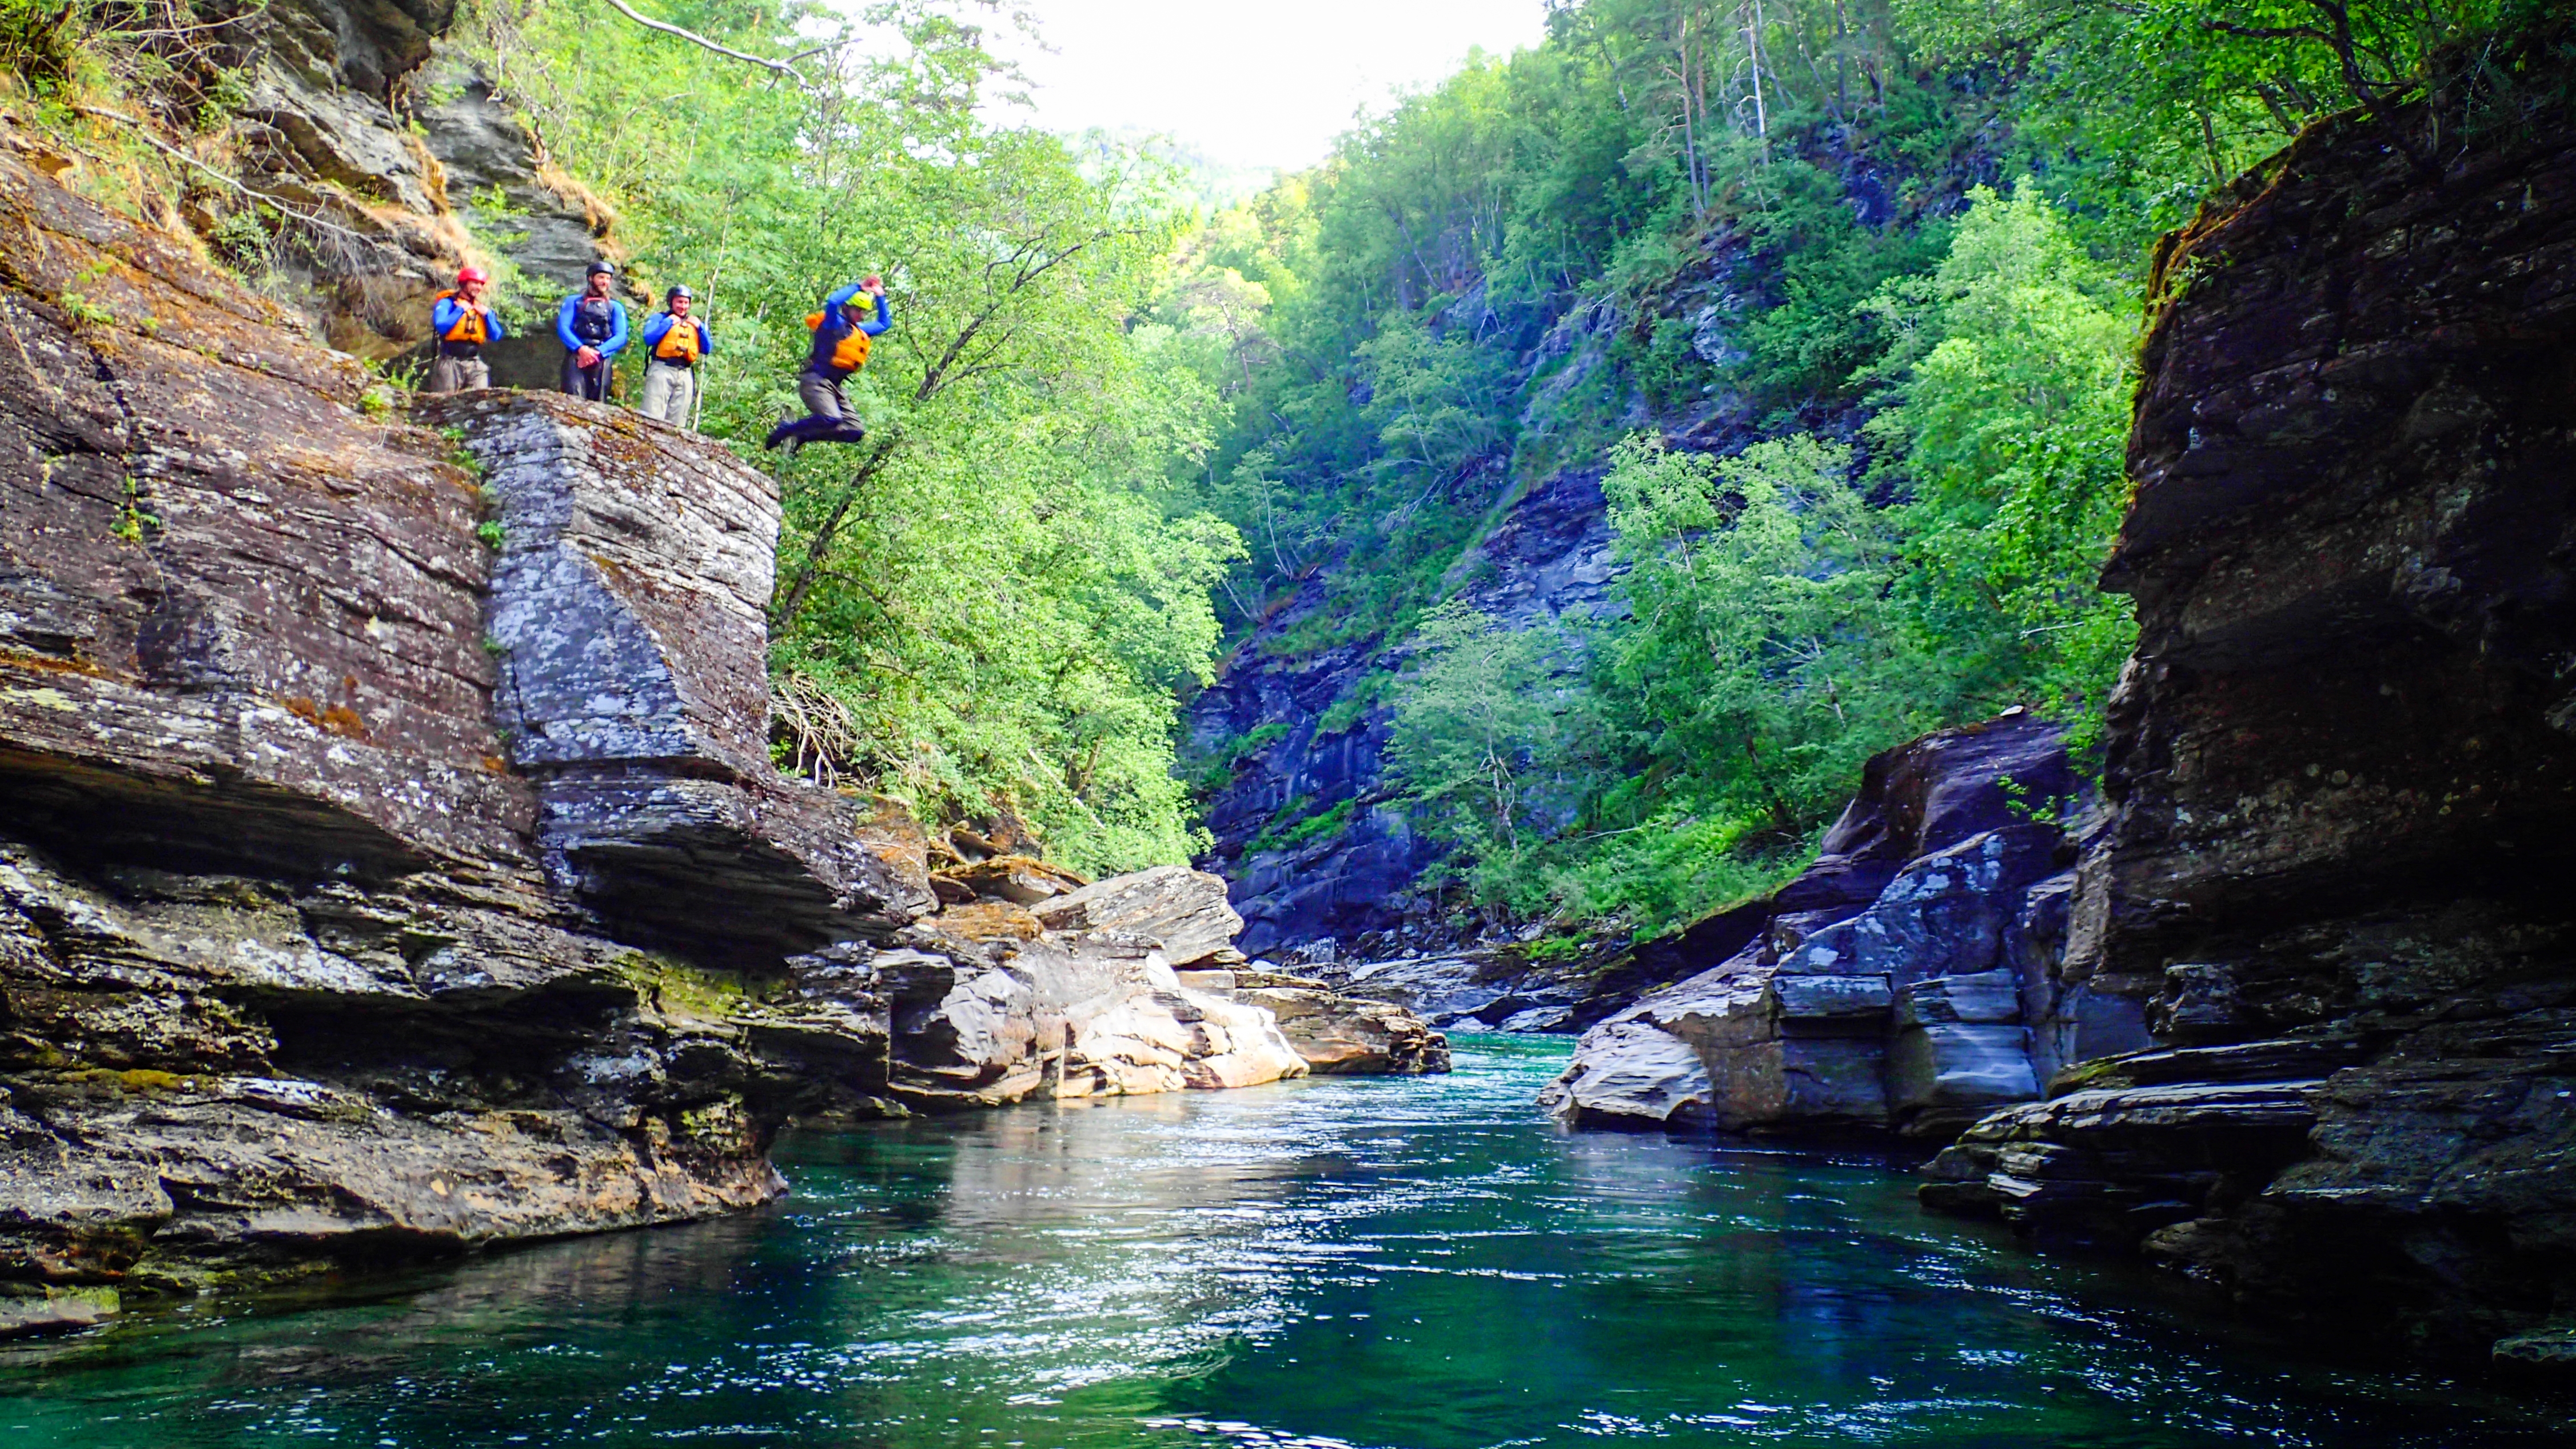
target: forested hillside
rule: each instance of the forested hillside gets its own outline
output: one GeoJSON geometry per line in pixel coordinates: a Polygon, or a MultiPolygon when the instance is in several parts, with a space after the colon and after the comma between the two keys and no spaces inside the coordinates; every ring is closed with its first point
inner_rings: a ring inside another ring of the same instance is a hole
{"type": "Polygon", "coordinates": [[[2126,603],[2093,587],[2125,497],[2122,458],[2151,245],[2217,188],[2321,116],[2404,92],[2442,41],[2517,19],[2500,3],[2035,0],[1999,6],[1955,0],[1590,0],[1553,7],[1542,47],[1480,62],[1347,135],[1332,161],[1210,221],[1166,315],[1227,360],[1206,374],[1230,406],[1204,485],[1251,547],[1224,595],[1233,648],[1226,687],[1197,704],[1196,760],[1229,865],[1279,901],[1275,938],[1364,932],[1398,919],[1367,897],[1410,886],[1412,920],[1446,930],[1547,918],[1583,930],[1654,931],[1751,892],[1799,864],[1867,755],[1928,728],[2029,704],[2091,737],[2133,636],[2126,603]],[[1531,583],[1499,542],[1531,513],[1557,521],[1553,569],[1616,573],[1605,589],[1531,583]],[[1607,521],[1607,545],[1582,536],[1585,510],[1607,521]]]}

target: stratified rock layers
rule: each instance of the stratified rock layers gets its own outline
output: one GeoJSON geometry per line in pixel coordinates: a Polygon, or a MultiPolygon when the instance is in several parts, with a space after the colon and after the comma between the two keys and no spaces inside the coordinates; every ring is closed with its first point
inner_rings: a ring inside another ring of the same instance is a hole
{"type": "Polygon", "coordinates": [[[90,1312],[111,1291],[445,1250],[480,1241],[668,1220],[760,1202],[779,1186],[763,1155],[769,1133],[799,1098],[831,1096],[835,1061],[864,1088],[884,1056],[883,1011],[860,982],[778,960],[759,988],[621,945],[550,884],[535,846],[545,795],[513,771],[492,715],[480,495],[439,435],[355,408],[367,379],[354,362],[303,342],[278,313],[158,234],[98,209],[0,155],[0,206],[14,239],[0,304],[15,343],[0,362],[0,1071],[9,1099],[0,1113],[0,1327],[90,1312]]]}
{"type": "Polygon", "coordinates": [[[2062,1075],[2057,1097],[1987,1118],[1935,1165],[1927,1201],[1997,1211],[2039,1236],[2133,1245],[2260,1304],[2473,1344],[2576,1319],[2576,910],[2568,820],[2576,810],[2576,325],[2576,137],[2563,78],[2533,70],[2562,32],[2493,58],[2515,87],[2463,116],[2463,95],[2317,127],[2167,248],[2130,456],[2137,491],[2106,580],[2137,598],[2142,639],[2113,705],[2107,786],[2113,817],[2080,866],[2063,973],[2092,991],[2139,1001],[2162,1049],[2062,1075]]]}

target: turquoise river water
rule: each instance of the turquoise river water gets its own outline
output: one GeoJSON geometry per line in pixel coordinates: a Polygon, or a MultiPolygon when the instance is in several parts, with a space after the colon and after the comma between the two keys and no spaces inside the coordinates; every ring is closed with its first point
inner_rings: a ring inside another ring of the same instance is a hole
{"type": "Polygon", "coordinates": [[[1225,1446],[1229,1449],[1585,1445],[2460,1446],[2576,1444],[2567,1401],[2523,1397],[2243,1329],[2143,1273],[2031,1256],[2000,1230],[1920,1215],[1909,1176],[1871,1165],[1651,1138],[1557,1132],[1531,1105],[1568,1050],[1563,1041],[1465,1037],[1454,1076],[1417,1080],[1325,1079],[1236,1092],[1053,1106],[792,1140],[781,1150],[794,1195],[749,1218],[549,1245],[292,1300],[214,1302],[140,1316],[85,1335],[0,1349],[0,1445],[156,1449],[208,1446],[767,1445],[886,1449],[944,1446],[1225,1446]]]}

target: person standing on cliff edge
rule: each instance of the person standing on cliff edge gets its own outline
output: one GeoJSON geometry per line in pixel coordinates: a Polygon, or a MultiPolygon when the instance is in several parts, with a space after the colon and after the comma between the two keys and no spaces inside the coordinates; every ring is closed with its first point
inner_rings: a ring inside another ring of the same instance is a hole
{"type": "Polygon", "coordinates": [[[628,317],[622,303],[611,295],[616,270],[606,261],[594,261],[588,266],[584,290],[565,299],[558,310],[555,330],[567,353],[562,378],[563,393],[593,401],[606,401],[615,356],[629,341],[628,317]]]}
{"type": "Polygon", "coordinates": [[[673,285],[666,295],[666,310],[649,316],[641,332],[648,359],[638,410],[642,415],[687,428],[696,399],[698,384],[694,368],[712,349],[712,340],[704,321],[692,316],[694,294],[684,285],[673,285]]]}
{"type": "Polygon", "coordinates": [[[489,365],[482,357],[483,346],[506,336],[499,318],[484,299],[489,287],[489,275],[478,267],[466,266],[457,273],[455,289],[435,293],[432,322],[437,351],[428,373],[424,392],[435,394],[490,387],[489,365]]]}
{"type": "Polygon", "coordinates": [[[782,421],[765,439],[765,449],[788,445],[791,455],[808,442],[859,442],[866,436],[864,427],[851,415],[843,388],[847,378],[865,365],[874,338],[890,328],[890,312],[881,278],[871,275],[828,296],[823,311],[806,317],[814,336],[808,361],[799,376],[799,395],[809,412],[807,417],[782,421]],[[874,299],[873,316],[869,317],[859,298],[863,295],[874,299]]]}

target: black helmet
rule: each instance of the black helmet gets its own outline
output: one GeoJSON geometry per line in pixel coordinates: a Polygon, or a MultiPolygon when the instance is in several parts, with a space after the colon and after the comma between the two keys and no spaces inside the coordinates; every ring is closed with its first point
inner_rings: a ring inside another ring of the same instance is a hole
{"type": "Polygon", "coordinates": [[[694,300],[694,294],[686,285],[675,284],[666,291],[666,301],[674,299],[689,299],[694,300]]]}
{"type": "Polygon", "coordinates": [[[604,259],[591,261],[586,270],[586,275],[598,275],[602,274],[615,275],[616,269],[604,259]]]}

